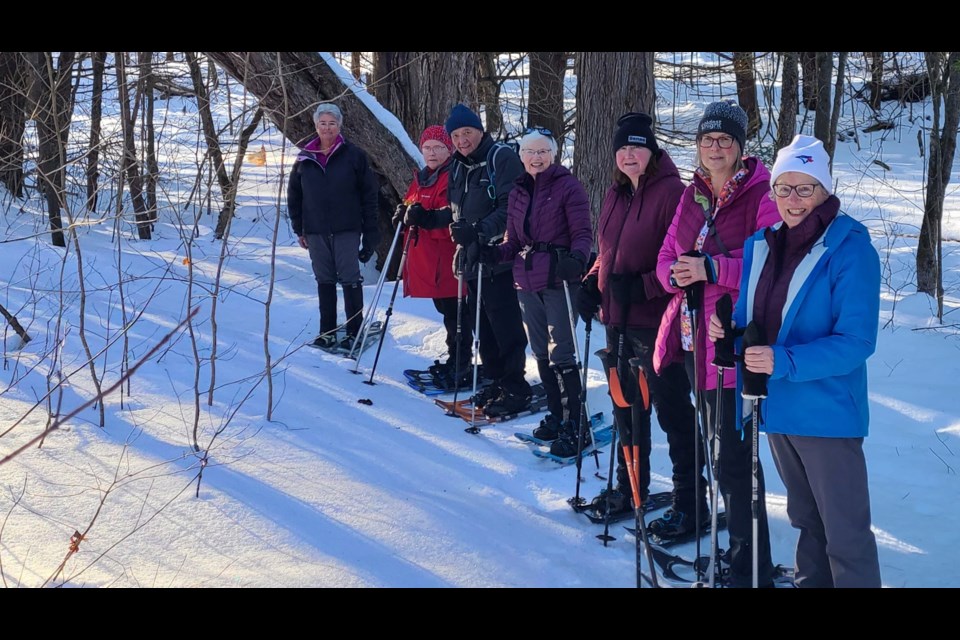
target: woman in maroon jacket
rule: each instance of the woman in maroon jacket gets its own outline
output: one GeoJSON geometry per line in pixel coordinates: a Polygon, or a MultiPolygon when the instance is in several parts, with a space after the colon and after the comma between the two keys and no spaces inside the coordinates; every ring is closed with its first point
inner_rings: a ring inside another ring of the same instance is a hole
{"type": "MultiPolygon", "coordinates": [[[[619,353],[622,337],[622,361],[639,356],[646,375],[652,405],[667,436],[671,458],[674,462],[674,502],[687,479],[679,474],[691,469],[676,451],[679,433],[690,429],[694,418],[689,385],[682,365],[675,364],[654,375],[652,358],[658,326],[669,299],[656,276],[657,256],[684,188],[675,165],[667,153],[659,148],[652,131],[652,119],[644,113],[627,113],[618,120],[613,142],[616,164],[614,183],[606,193],[601,210],[598,229],[598,258],[585,279],[577,309],[585,321],[599,310],[601,322],[606,326],[607,347],[615,358],[619,353]]],[[[643,501],[648,495],[650,479],[649,459],[651,444],[651,410],[639,400],[629,408],[613,407],[617,423],[630,425],[640,441],[639,488],[643,501]]],[[[630,486],[622,449],[618,449],[617,486],[609,497],[610,515],[631,511],[630,486]]],[[[593,506],[601,516],[607,510],[608,498],[605,491],[594,499],[593,506]]]]}
{"type": "Polygon", "coordinates": [[[576,455],[577,438],[581,415],[581,382],[571,325],[574,314],[567,302],[563,281],[574,284],[569,293],[574,298],[592,245],[591,217],[588,197],[582,185],[566,167],[554,163],[559,148],[550,131],[542,128],[529,129],[521,140],[519,155],[526,171],[516,181],[516,187],[510,192],[506,235],[501,245],[484,249],[484,261],[513,261],[513,273],[524,324],[546,393],[549,413],[534,432],[535,437],[553,441],[550,452],[560,456],[576,455]]]}
{"type": "Polygon", "coordinates": [[[455,246],[447,228],[451,214],[447,192],[450,166],[452,162],[453,143],[443,126],[433,125],[426,128],[421,135],[419,143],[426,167],[414,173],[414,179],[396,213],[393,224],[403,223],[407,228],[404,242],[413,233],[402,275],[404,286],[404,296],[433,299],[434,305],[443,316],[448,354],[446,362],[438,362],[429,369],[439,381],[448,382],[452,389],[457,370],[464,378],[470,366],[472,332],[466,311],[466,304],[458,305],[457,294],[458,280],[453,274],[452,268],[455,246]],[[457,323],[458,306],[462,319],[458,346],[457,323]]]}

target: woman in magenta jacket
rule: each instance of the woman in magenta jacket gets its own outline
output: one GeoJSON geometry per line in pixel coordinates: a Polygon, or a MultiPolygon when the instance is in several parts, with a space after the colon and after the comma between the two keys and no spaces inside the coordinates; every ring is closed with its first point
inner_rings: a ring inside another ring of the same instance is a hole
{"type": "MultiPolygon", "coordinates": [[[[758,158],[743,156],[747,119],[746,113],[735,103],[725,101],[708,104],[697,128],[698,164],[691,183],[685,190],[658,257],[657,276],[665,290],[673,296],[662,319],[658,333],[654,365],[659,372],[672,363],[683,362],[696,393],[705,429],[711,434],[720,417],[720,491],[724,498],[730,542],[730,585],[748,587],[752,581],[752,521],[751,506],[752,478],[750,436],[739,433],[735,413],[735,376],[732,372],[724,378],[723,416],[716,416],[717,370],[712,364],[715,346],[707,338],[707,319],[714,313],[718,298],[729,292],[735,303],[741,278],[744,241],[757,230],[775,223],[780,218],[776,206],[769,198],[769,172],[758,158]],[[689,287],[702,293],[695,316],[696,336],[685,292],[689,287]]],[[[762,470],[758,470],[760,481],[759,541],[758,546],[760,586],[770,585],[773,575],[763,491],[762,470]]],[[[681,512],[670,510],[649,525],[649,531],[665,537],[687,534],[695,528],[695,510],[681,512]]],[[[702,476],[705,455],[701,455],[699,468],[690,468],[689,477],[701,476],[698,500],[703,525],[710,517],[705,502],[706,483],[702,476]]],[[[703,447],[696,437],[695,424],[688,426],[688,448],[703,447]]]]}

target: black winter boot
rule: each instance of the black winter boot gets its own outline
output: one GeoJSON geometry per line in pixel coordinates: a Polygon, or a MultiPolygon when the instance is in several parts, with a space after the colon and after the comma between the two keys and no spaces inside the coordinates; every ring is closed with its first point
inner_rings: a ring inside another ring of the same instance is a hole
{"type": "Polygon", "coordinates": [[[357,283],[355,284],[346,284],[342,285],[344,297],[344,306],[347,319],[347,335],[355,337],[359,334],[363,319],[362,317],[363,303],[363,291],[362,284],[357,283]]]}
{"type": "MultiPolygon", "coordinates": [[[[562,424],[558,439],[552,443],[550,451],[553,455],[566,458],[576,456],[578,451],[578,440],[579,424],[568,420],[562,424]]],[[[592,444],[592,437],[590,429],[588,427],[584,429],[582,448],[585,449],[592,444]]]]}
{"type": "Polygon", "coordinates": [[[537,438],[544,441],[555,441],[559,436],[559,432],[561,427],[562,421],[559,417],[551,413],[541,420],[540,424],[532,433],[533,437],[537,438]]]}
{"type": "Polygon", "coordinates": [[[320,330],[321,334],[332,334],[337,325],[337,291],[335,283],[327,283],[323,284],[318,284],[319,307],[320,319],[320,330]]]}
{"type": "Polygon", "coordinates": [[[556,369],[551,366],[548,359],[537,359],[537,363],[538,371],[544,386],[547,402],[547,408],[550,414],[556,417],[562,422],[563,416],[563,400],[562,391],[558,374],[556,373],[556,369]]]}
{"type": "Polygon", "coordinates": [[[580,422],[582,409],[581,402],[582,384],[580,376],[580,372],[576,365],[568,365],[557,368],[557,377],[562,387],[567,410],[567,419],[576,424],[580,422]]]}

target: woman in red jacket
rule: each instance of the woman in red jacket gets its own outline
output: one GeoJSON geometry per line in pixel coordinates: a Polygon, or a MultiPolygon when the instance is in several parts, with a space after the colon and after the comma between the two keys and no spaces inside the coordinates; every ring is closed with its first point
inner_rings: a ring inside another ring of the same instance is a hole
{"type": "Polygon", "coordinates": [[[394,223],[399,224],[401,220],[407,228],[404,243],[413,234],[402,276],[405,297],[432,298],[436,308],[442,315],[445,328],[448,357],[444,363],[439,361],[429,369],[439,381],[447,382],[452,389],[456,370],[464,379],[470,368],[472,333],[466,311],[466,304],[460,305],[462,318],[459,346],[457,341],[458,281],[452,270],[455,247],[448,230],[451,214],[447,193],[449,170],[452,161],[453,143],[443,126],[433,124],[423,131],[419,143],[426,166],[416,173],[402,204],[398,206],[394,223]]]}

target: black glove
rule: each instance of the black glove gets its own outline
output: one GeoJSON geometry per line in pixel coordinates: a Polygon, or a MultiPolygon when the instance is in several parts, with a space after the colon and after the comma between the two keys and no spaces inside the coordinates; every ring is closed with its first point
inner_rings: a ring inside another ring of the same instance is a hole
{"type": "Polygon", "coordinates": [[[393,216],[391,220],[392,225],[395,227],[403,222],[406,210],[407,211],[408,207],[409,206],[402,202],[396,206],[396,208],[393,216]]]}
{"type": "Polygon", "coordinates": [[[723,328],[725,333],[724,337],[715,341],[715,355],[712,362],[715,367],[735,368],[736,358],[734,346],[736,335],[733,325],[732,317],[733,309],[732,299],[729,293],[725,293],[716,303],[716,313],[719,321],[723,328]]]}
{"type": "Polygon", "coordinates": [[[361,263],[365,263],[369,261],[375,252],[376,239],[373,234],[368,234],[364,233],[362,239],[362,245],[358,254],[358,258],[361,263]]]}
{"type": "Polygon", "coordinates": [[[586,260],[579,251],[564,252],[558,259],[555,272],[558,278],[565,281],[570,282],[578,281],[582,277],[586,260]]]}
{"type": "Polygon", "coordinates": [[[626,273],[616,274],[610,274],[609,280],[611,292],[614,300],[622,307],[627,307],[633,304],[642,304],[647,298],[643,281],[640,273],[626,273]]]}
{"type": "Polygon", "coordinates": [[[497,247],[486,245],[478,245],[479,248],[477,261],[487,267],[492,267],[499,263],[500,261],[499,251],[497,247]]]}
{"type": "MultiPolygon", "coordinates": [[[[768,374],[752,372],[747,370],[746,366],[742,364],[740,372],[742,383],[742,394],[744,398],[763,398],[767,397],[767,383],[769,376],[768,374]]],[[[751,321],[746,327],[743,335],[742,344],[742,349],[745,351],[748,347],[755,346],[762,346],[766,345],[766,341],[763,336],[763,332],[755,322],[751,321]]]]}
{"type": "Polygon", "coordinates": [[[598,287],[598,277],[595,272],[582,281],[582,285],[576,299],[577,312],[585,322],[589,322],[598,311],[602,300],[601,292],[598,287]]]}
{"type": "Polygon", "coordinates": [[[449,228],[451,233],[451,237],[455,243],[463,247],[467,247],[478,242],[479,238],[478,234],[474,226],[466,220],[461,218],[451,224],[449,228]]]}
{"type": "Polygon", "coordinates": [[[404,218],[404,224],[409,227],[416,226],[424,228],[428,228],[427,221],[428,223],[431,213],[424,209],[420,203],[414,203],[407,208],[404,218]]]}

